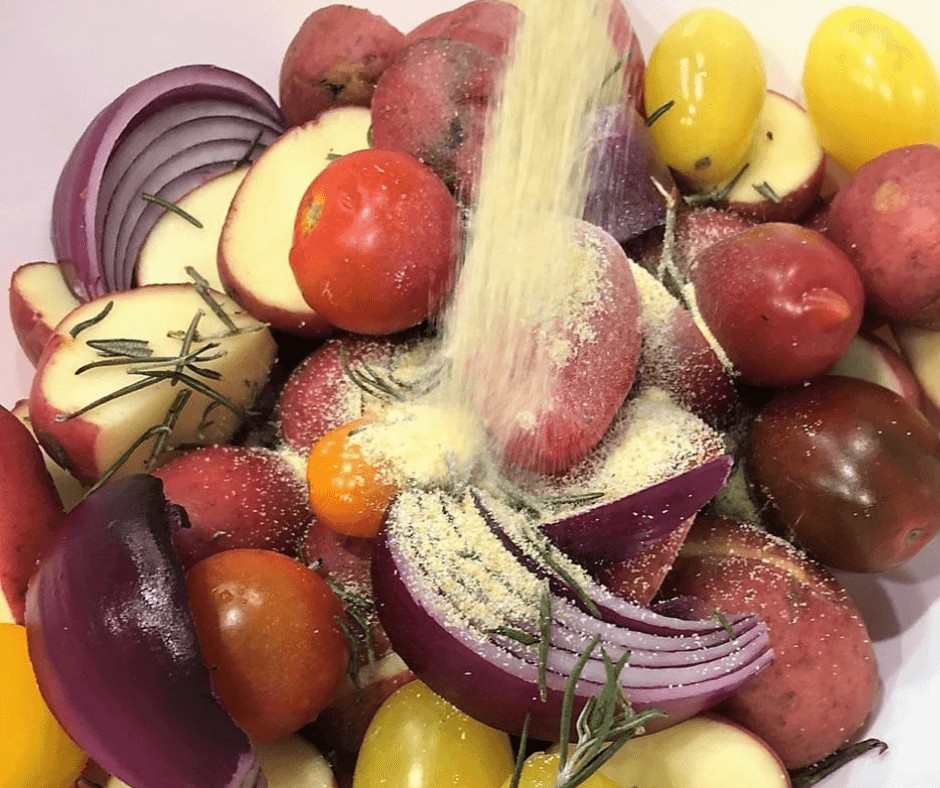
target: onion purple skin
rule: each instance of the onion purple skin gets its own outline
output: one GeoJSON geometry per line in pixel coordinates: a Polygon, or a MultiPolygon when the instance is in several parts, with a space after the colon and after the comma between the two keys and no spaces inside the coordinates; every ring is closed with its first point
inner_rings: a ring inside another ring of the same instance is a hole
{"type": "Polygon", "coordinates": [[[594,127],[594,145],[589,162],[589,188],[583,219],[603,228],[623,244],[649,230],[664,225],[666,217],[665,200],[653,183],[654,178],[668,193],[676,189],[672,173],[659,155],[645,121],[633,107],[610,106],[599,110],[594,127]]]}
{"type": "Polygon", "coordinates": [[[136,788],[264,788],[267,784],[248,740],[214,698],[187,600],[184,572],[171,547],[171,529],[183,515],[163,498],[162,483],[152,476],[136,475],[111,483],[84,500],[65,519],[40,564],[27,592],[26,621],[29,651],[41,693],[61,725],[84,751],[107,771],[136,788]]]}
{"type": "Polygon", "coordinates": [[[541,531],[558,547],[576,561],[607,565],[629,560],[652,548],[672,533],[686,520],[695,514],[721,490],[728,478],[733,462],[730,456],[724,455],[662,482],[606,504],[582,511],[543,526],[541,531]]]}
{"type": "Polygon", "coordinates": [[[102,265],[97,212],[108,208],[99,204],[99,191],[108,161],[122,140],[146,119],[181,102],[215,99],[245,104],[261,111],[277,129],[284,126],[275,101],[258,85],[237,73],[209,65],[188,65],[160,73],[132,86],[99,113],[88,126],[67,160],[55,190],[52,217],[52,240],[54,251],[69,285],[76,297],[86,301],[109,292],[102,265]]]}
{"type": "MultiPolygon", "coordinates": [[[[602,634],[600,647],[619,653],[611,643],[613,626],[593,618],[580,631],[552,626],[553,640],[548,653],[545,701],[539,697],[537,650],[497,636],[481,638],[448,622],[434,599],[419,595],[418,569],[407,564],[396,544],[395,530],[387,527],[380,534],[373,553],[372,576],[378,616],[395,650],[415,674],[435,692],[468,714],[493,727],[518,735],[528,714],[530,735],[535,739],[558,740],[566,676],[550,667],[570,664],[579,645],[589,643],[593,634],[602,634]]],[[[653,731],[685,720],[722,702],[773,661],[766,628],[756,617],[734,617],[733,632],[742,635],[742,649],[730,652],[722,645],[731,639],[729,633],[720,634],[720,625],[716,620],[696,622],[668,619],[634,605],[632,609],[638,619],[645,619],[646,629],[676,633],[675,650],[666,650],[661,663],[653,653],[643,660],[649,669],[662,670],[663,677],[675,677],[677,665],[688,676],[687,652],[694,649],[697,631],[705,641],[716,644],[701,649],[698,680],[672,686],[642,681],[643,686],[624,686],[625,694],[636,710],[656,708],[668,715],[648,726],[653,731]]],[[[587,700],[601,690],[601,684],[582,677],[574,695],[574,719],[587,700]]],[[[553,610],[565,607],[564,600],[554,599],[553,610]]],[[[628,638],[632,635],[626,628],[618,630],[628,638]]]]}

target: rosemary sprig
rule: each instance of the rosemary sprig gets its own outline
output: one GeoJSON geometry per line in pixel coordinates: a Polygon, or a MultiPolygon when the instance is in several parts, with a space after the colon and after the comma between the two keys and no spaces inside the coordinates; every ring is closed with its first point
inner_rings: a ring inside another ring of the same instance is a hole
{"type": "Polygon", "coordinates": [[[728,619],[722,611],[716,608],[715,612],[715,616],[719,623],[732,640],[737,640],[737,636],[728,619]]]}
{"type": "Polygon", "coordinates": [[[683,199],[686,204],[694,206],[708,204],[726,199],[745,173],[750,168],[750,163],[746,162],[738,171],[731,180],[720,186],[703,193],[686,195],[683,199]]]}
{"type": "Polygon", "coordinates": [[[148,471],[152,469],[157,459],[166,448],[170,432],[175,425],[180,414],[189,400],[192,394],[191,390],[185,389],[178,392],[165,417],[163,423],[168,429],[157,434],[149,456],[145,463],[145,467],[148,471]]]}
{"type": "Polygon", "coordinates": [[[376,658],[372,630],[369,619],[374,611],[374,605],[371,600],[330,578],[324,580],[344,606],[346,614],[358,632],[353,632],[352,628],[347,627],[350,636],[355,638],[357,647],[354,653],[355,659],[350,659],[350,672],[354,682],[359,670],[363,664],[372,664],[376,658]],[[360,643],[365,651],[366,663],[361,662],[360,643]]]}
{"type": "Polygon", "coordinates": [[[598,619],[603,619],[600,610],[588,594],[574,578],[552,555],[549,546],[536,546],[546,567],[557,575],[572,589],[587,612],[592,616],[598,619]]]}
{"type": "Polygon", "coordinates": [[[599,491],[588,492],[563,496],[551,497],[545,500],[546,505],[552,508],[558,508],[570,506],[578,506],[595,502],[603,498],[606,493],[599,491]]]}
{"type": "Polygon", "coordinates": [[[546,586],[541,594],[539,602],[539,623],[540,635],[538,647],[538,677],[539,695],[541,702],[545,703],[547,699],[547,660],[551,637],[551,625],[553,612],[550,591],[546,586]]]}
{"type": "Polygon", "coordinates": [[[143,360],[152,357],[153,351],[147,340],[124,338],[115,338],[112,339],[87,340],[86,345],[97,351],[103,356],[143,360]]]}
{"type": "Polygon", "coordinates": [[[325,156],[326,160],[331,162],[340,159],[343,155],[330,150],[325,156]]]}
{"type": "Polygon", "coordinates": [[[782,201],[780,197],[767,181],[757,184],[752,184],[753,188],[764,198],[775,204],[779,204],[782,201]]]}
{"type": "Polygon", "coordinates": [[[878,750],[881,755],[888,749],[888,744],[878,739],[871,738],[842,748],[819,762],[790,772],[792,788],[810,788],[842,767],[853,760],[873,750],[878,750]]]}
{"type": "Polygon", "coordinates": [[[178,374],[174,371],[135,369],[129,369],[127,373],[141,375],[153,382],[158,382],[162,380],[173,380],[178,378],[190,388],[216,402],[227,409],[239,418],[244,419],[247,415],[243,409],[219,392],[188,374],[184,373],[178,374]]]}
{"type": "Polygon", "coordinates": [[[203,229],[203,225],[200,221],[178,205],[162,198],[157,195],[146,193],[142,193],[142,199],[148,202],[158,205],[166,210],[175,214],[199,229],[203,229]]]}
{"type": "Polygon", "coordinates": [[[84,321],[77,323],[70,331],[71,338],[75,339],[85,330],[103,321],[111,311],[114,305],[114,301],[108,301],[101,311],[96,315],[84,321]]]}
{"type": "Polygon", "coordinates": [[[515,761],[513,774],[510,780],[509,788],[519,788],[522,773],[525,760],[525,755],[528,742],[528,734],[531,721],[531,713],[527,712],[523,722],[518,749],[515,761]]]}
{"type": "Polygon", "coordinates": [[[123,397],[137,392],[156,384],[160,381],[156,379],[146,379],[129,385],[109,393],[73,412],[66,414],[57,415],[55,419],[58,422],[62,422],[69,421],[101,406],[107,404],[123,397]]]}
{"type": "Polygon", "coordinates": [[[626,56],[620,57],[608,73],[604,77],[601,84],[601,88],[605,87],[612,78],[623,69],[629,58],[629,54],[626,56]]]}
{"type": "Polygon", "coordinates": [[[597,696],[588,699],[575,724],[577,740],[569,757],[569,742],[574,696],[583,669],[600,640],[599,634],[591,642],[576,664],[568,680],[562,702],[559,751],[559,775],[555,788],[573,788],[584,783],[615,755],[617,751],[650,722],[666,716],[663,712],[652,708],[636,714],[623,692],[620,677],[629,657],[628,651],[615,662],[603,649],[601,655],[605,669],[605,683],[597,696]]]}
{"type": "Polygon", "coordinates": [[[205,313],[201,310],[197,310],[188,327],[181,343],[180,356],[174,367],[175,376],[171,379],[170,383],[171,387],[176,386],[180,381],[180,376],[187,365],[184,359],[189,355],[199,322],[205,313]]]}
{"type": "Polygon", "coordinates": [[[239,329],[220,303],[209,292],[211,288],[210,284],[193,266],[186,266],[184,270],[193,281],[198,294],[211,310],[225,326],[231,334],[239,333],[239,329]]]}
{"type": "Polygon", "coordinates": [[[501,626],[487,631],[487,634],[501,636],[517,642],[523,645],[530,646],[541,643],[541,639],[523,630],[506,626],[501,626]]]}
{"type": "MultiPolygon", "coordinates": [[[[189,396],[189,392],[180,392],[173,404],[168,410],[160,424],[155,424],[143,432],[115,461],[104,473],[85,493],[85,497],[89,496],[108,482],[114,475],[147,440],[157,437],[158,441],[163,437],[162,445],[164,446],[169,435],[172,431],[189,396]]],[[[149,463],[156,457],[156,452],[151,452],[149,463]]]]}
{"type": "Polygon", "coordinates": [[[675,105],[675,100],[670,100],[652,112],[645,120],[645,126],[650,127],[655,123],[675,105]]]}
{"type": "Polygon", "coordinates": [[[263,133],[263,129],[259,129],[256,135],[245,152],[240,159],[232,162],[232,169],[235,170],[251,162],[251,157],[258,146],[263,133]]]}

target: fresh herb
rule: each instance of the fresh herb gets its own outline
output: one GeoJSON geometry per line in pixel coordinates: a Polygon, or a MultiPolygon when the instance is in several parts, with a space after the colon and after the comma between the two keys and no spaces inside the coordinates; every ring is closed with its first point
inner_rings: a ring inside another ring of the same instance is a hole
{"type": "Polygon", "coordinates": [[[539,622],[540,636],[538,652],[538,675],[539,695],[541,702],[545,703],[547,699],[547,660],[551,637],[552,609],[551,595],[547,586],[541,594],[539,602],[539,622]]]}
{"type": "Polygon", "coordinates": [[[211,295],[209,282],[192,266],[186,266],[184,270],[187,274],[194,282],[197,293],[212,311],[232,334],[239,333],[239,329],[220,303],[211,295]]]}
{"type": "Polygon", "coordinates": [[[584,505],[595,502],[603,498],[606,493],[599,491],[592,491],[588,492],[547,498],[545,502],[548,507],[555,508],[584,505]]]}
{"type": "Polygon", "coordinates": [[[606,74],[602,81],[601,86],[602,88],[606,86],[609,81],[619,72],[620,72],[628,61],[629,55],[618,59],[611,70],[606,74]]]}
{"type": "Polygon", "coordinates": [[[113,308],[114,302],[109,300],[101,311],[96,315],[84,321],[78,323],[70,330],[70,334],[73,339],[77,338],[83,331],[99,323],[106,318],[113,308]]]}
{"type": "Polygon", "coordinates": [[[737,640],[737,636],[728,619],[721,610],[717,609],[715,611],[715,616],[719,623],[723,628],[732,640],[737,640]]]}
{"type": "Polygon", "coordinates": [[[770,185],[767,181],[765,181],[759,184],[752,184],[753,188],[764,198],[775,204],[780,204],[781,199],[774,189],[770,185]]]}
{"type": "Polygon", "coordinates": [[[86,340],[86,346],[98,351],[101,356],[118,357],[137,360],[145,360],[150,358],[154,353],[147,340],[118,338],[114,339],[86,340]]]}
{"type": "Polygon", "coordinates": [[[526,646],[530,646],[538,644],[541,642],[540,638],[522,630],[506,626],[501,626],[491,630],[488,630],[487,634],[505,637],[526,646]]]}
{"type": "MultiPolygon", "coordinates": [[[[146,430],[133,442],[85,493],[85,497],[89,496],[108,482],[115,474],[147,440],[157,437],[158,441],[163,437],[163,447],[174,427],[180,414],[191,392],[181,390],[165,415],[161,423],[152,426],[146,430]]],[[[148,466],[156,457],[156,453],[152,451],[148,460],[148,466]]]]}
{"type": "Polygon", "coordinates": [[[525,754],[528,742],[528,735],[531,719],[531,713],[527,712],[523,722],[517,754],[515,761],[513,773],[509,784],[509,788],[519,788],[522,773],[525,760],[525,754]]]}
{"type": "Polygon", "coordinates": [[[353,368],[345,348],[341,347],[339,352],[340,362],[344,372],[349,380],[364,393],[387,403],[403,402],[426,395],[439,384],[442,367],[436,367],[423,378],[413,383],[407,383],[399,380],[390,371],[379,371],[363,359],[353,368]]]}
{"type": "Polygon", "coordinates": [[[569,571],[558,562],[551,553],[551,549],[547,544],[539,548],[540,555],[546,567],[557,575],[572,589],[587,612],[592,616],[598,619],[603,619],[600,611],[596,604],[589,595],[574,578],[569,571]]]}
{"type": "Polygon", "coordinates": [[[55,417],[55,421],[60,422],[64,422],[69,421],[101,406],[107,404],[130,394],[135,393],[158,383],[160,381],[153,379],[148,379],[131,384],[109,393],[73,412],[66,414],[60,414],[55,417]]]}
{"type": "Polygon", "coordinates": [[[371,664],[376,658],[370,620],[374,612],[374,606],[371,600],[330,578],[324,580],[344,606],[346,614],[354,628],[343,622],[343,632],[351,642],[352,657],[349,666],[350,677],[356,682],[360,668],[366,663],[371,664]],[[365,652],[365,663],[362,659],[363,647],[365,652]]]}
{"type": "Polygon", "coordinates": [[[166,210],[175,214],[188,222],[197,228],[202,229],[204,225],[197,219],[178,205],[153,194],[144,193],[140,196],[146,201],[158,205],[166,210]]]}
{"type": "Polygon", "coordinates": [[[245,165],[251,162],[251,158],[255,151],[258,147],[263,133],[263,129],[259,129],[256,135],[250,144],[248,148],[241,158],[232,163],[232,169],[236,170],[245,165]]]}
{"type": "Polygon", "coordinates": [[[664,115],[671,109],[672,109],[676,102],[674,100],[670,100],[652,112],[645,120],[645,124],[647,127],[651,127],[664,115]]]}
{"type": "Polygon", "coordinates": [[[878,739],[870,738],[852,745],[844,747],[817,763],[790,772],[792,788],[810,788],[848,763],[870,751],[878,750],[881,755],[888,749],[888,744],[878,739]]]}
{"type": "Polygon", "coordinates": [[[703,193],[687,195],[683,199],[686,204],[691,206],[704,205],[722,201],[726,199],[745,173],[750,168],[750,163],[746,162],[738,171],[731,180],[722,185],[703,193]]]}
{"type": "Polygon", "coordinates": [[[158,382],[162,380],[174,380],[178,379],[190,388],[216,402],[227,409],[240,419],[244,419],[247,415],[243,409],[219,392],[188,374],[162,370],[128,369],[129,374],[141,375],[154,382],[158,382]]]}
{"type": "Polygon", "coordinates": [[[325,158],[330,162],[335,161],[342,158],[342,154],[338,154],[331,150],[326,154],[325,158]]]}
{"type": "Polygon", "coordinates": [[[567,682],[562,702],[561,721],[559,733],[559,773],[555,788],[573,788],[584,783],[615,755],[619,749],[638,734],[648,723],[666,716],[662,711],[651,709],[636,713],[623,693],[620,678],[630,654],[626,652],[615,662],[604,650],[600,651],[605,670],[605,682],[599,694],[587,700],[575,724],[577,739],[569,756],[569,745],[574,699],[581,674],[601,639],[597,634],[578,659],[567,682]]]}

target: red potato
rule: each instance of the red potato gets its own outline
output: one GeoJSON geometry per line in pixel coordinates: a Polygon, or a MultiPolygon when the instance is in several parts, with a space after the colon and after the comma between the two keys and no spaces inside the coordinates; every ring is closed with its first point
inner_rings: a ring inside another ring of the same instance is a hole
{"type": "Polygon", "coordinates": [[[764,407],[751,426],[747,459],[750,477],[768,500],[768,511],[789,534],[824,563],[846,571],[877,572],[899,565],[923,549],[940,530],[940,437],[925,417],[900,396],[879,385],[851,377],[826,376],[804,387],[780,393],[764,407]]]}
{"type": "Polygon", "coordinates": [[[861,275],[869,305],[889,320],[928,329],[940,329],[940,236],[936,231],[940,221],[940,146],[916,145],[887,152],[861,167],[837,193],[830,206],[828,235],[851,259],[861,275]]]}
{"type": "Polygon", "coordinates": [[[516,6],[503,0],[473,0],[455,9],[438,14],[419,25],[406,36],[406,44],[429,38],[441,38],[465,42],[476,46],[495,57],[501,57],[508,52],[523,13],[516,6]]]}
{"type": "Polygon", "coordinates": [[[348,105],[369,106],[378,80],[385,68],[405,43],[405,36],[382,17],[363,9],[345,5],[332,5],[314,11],[303,23],[288,47],[280,71],[280,104],[285,120],[289,126],[299,125],[314,119],[329,109],[348,105]]]}
{"type": "Polygon", "coordinates": [[[878,688],[877,664],[871,641],[856,606],[831,574],[786,542],[750,526],[723,520],[700,519],[694,526],[663,586],[666,594],[691,595],[724,614],[757,613],[768,626],[775,661],[718,710],[763,738],[790,769],[812,764],[850,741],[870,715],[878,688]]]}
{"type": "Polygon", "coordinates": [[[36,364],[43,349],[53,335],[55,327],[61,319],[79,304],[66,283],[58,263],[34,262],[19,267],[14,271],[9,288],[9,313],[14,332],[21,347],[31,363],[36,364]]]}
{"type": "Polygon", "coordinates": [[[272,451],[228,446],[201,447],[175,458],[153,473],[163,481],[166,498],[184,507],[188,515],[190,527],[176,532],[173,542],[181,562],[185,569],[214,553],[239,548],[255,548],[272,550],[293,556],[297,554],[301,539],[311,519],[305,485],[286,461],[272,451]]]}
{"type": "Polygon", "coordinates": [[[372,103],[372,137],[374,146],[408,153],[431,168],[448,185],[460,193],[469,194],[479,168],[488,105],[499,70],[499,61],[477,46],[465,42],[442,39],[425,39],[416,41],[403,49],[384,72],[377,85],[372,103]]]}
{"type": "Polygon", "coordinates": [[[690,274],[702,318],[743,379],[750,384],[779,387],[799,384],[822,374],[842,356],[861,324],[864,295],[857,272],[843,253],[822,235],[797,225],[770,223],[759,225],[709,247],[697,256],[690,274]]]}
{"type": "Polygon", "coordinates": [[[26,587],[44,550],[50,541],[52,532],[65,515],[51,478],[46,469],[42,455],[32,435],[14,414],[0,406],[0,500],[5,503],[0,509],[0,620],[23,624],[26,587]]]}
{"type": "Polygon", "coordinates": [[[882,338],[874,334],[860,333],[853,341],[841,359],[829,370],[829,374],[848,376],[870,381],[889,389],[900,395],[919,411],[924,412],[926,403],[923,390],[914,373],[903,357],[882,338]]]}
{"type": "Polygon", "coordinates": [[[805,109],[793,100],[774,91],[768,91],[758,122],[754,140],[747,157],[747,170],[728,189],[727,194],[716,204],[756,221],[765,222],[798,222],[812,209],[818,198],[826,172],[826,158],[815,130],[805,109]]]}

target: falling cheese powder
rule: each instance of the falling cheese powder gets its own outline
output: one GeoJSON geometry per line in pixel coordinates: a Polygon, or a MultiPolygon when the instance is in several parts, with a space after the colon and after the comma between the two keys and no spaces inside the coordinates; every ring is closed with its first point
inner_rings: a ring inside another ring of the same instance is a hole
{"type": "MultiPolygon", "coordinates": [[[[611,0],[519,0],[524,15],[499,97],[491,113],[481,172],[470,217],[465,260],[443,328],[444,380],[429,399],[388,409],[378,423],[355,436],[368,458],[385,463],[402,488],[388,515],[387,526],[424,595],[435,598],[448,621],[487,640],[492,630],[512,622],[537,622],[546,582],[525,568],[503,545],[480,512],[467,486],[487,483],[487,437],[474,412],[472,386],[487,391],[487,410],[501,407],[517,421],[552,396],[558,368],[588,337],[584,333],[592,309],[602,308],[605,283],[598,260],[601,252],[572,232],[586,202],[591,121],[601,105],[623,101],[620,79],[609,79],[617,60],[607,34],[611,0]],[[536,337],[534,352],[531,342],[513,342],[517,336],[536,337]]],[[[584,476],[571,484],[592,484],[613,499],[688,469],[721,451],[719,436],[656,389],[639,392],[628,404],[584,476]]],[[[587,579],[582,570],[549,545],[530,522],[494,496],[487,505],[531,562],[546,548],[573,577],[587,579]]],[[[676,301],[657,284],[639,280],[645,329],[656,330],[676,301]]]]}

